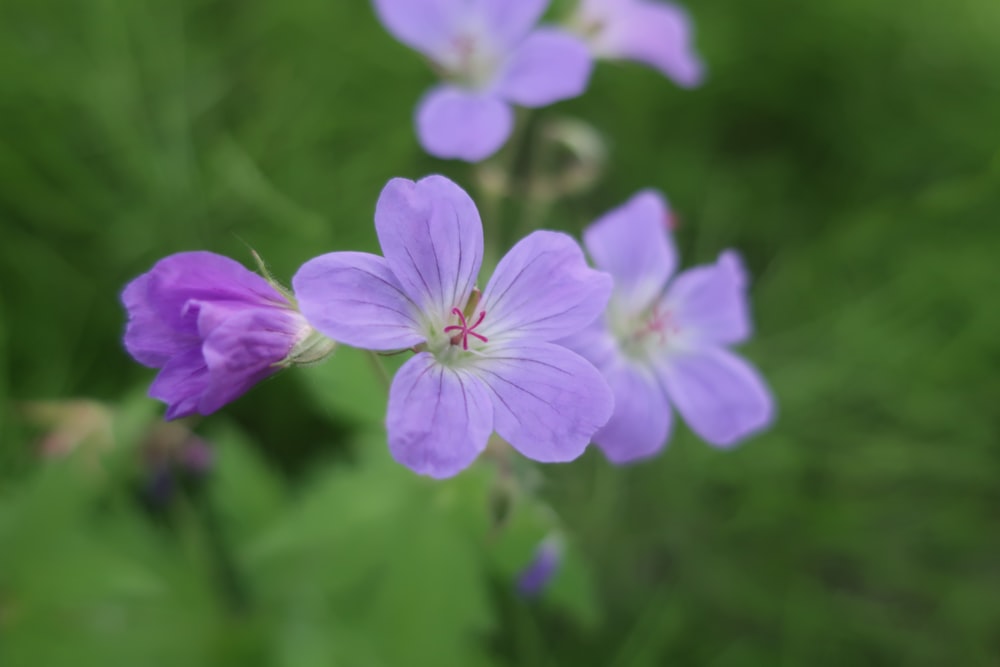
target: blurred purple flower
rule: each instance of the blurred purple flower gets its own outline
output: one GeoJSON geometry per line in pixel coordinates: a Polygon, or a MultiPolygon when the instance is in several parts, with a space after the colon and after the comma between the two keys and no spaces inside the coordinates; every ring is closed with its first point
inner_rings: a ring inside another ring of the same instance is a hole
{"type": "Polygon", "coordinates": [[[209,476],[215,464],[213,446],[178,423],[160,423],[151,429],[145,440],[141,451],[143,460],[140,490],[143,499],[151,509],[161,509],[169,505],[180,485],[198,485],[209,476]]]}
{"type": "Polygon", "coordinates": [[[581,454],[595,431],[606,422],[612,411],[612,397],[605,381],[591,363],[552,341],[580,331],[604,311],[612,285],[609,276],[589,268],[578,244],[566,234],[538,230],[522,240],[500,262],[481,296],[474,288],[483,255],[483,229],[476,206],[463,190],[443,176],[430,176],[418,182],[393,178],[382,191],[376,207],[375,226],[385,257],[356,252],[334,252],[308,261],[293,278],[293,284],[304,315],[320,331],[350,346],[381,351],[415,348],[418,353],[399,370],[391,386],[386,422],[390,449],[395,459],[419,473],[442,479],[460,472],[480,454],[494,430],[528,458],[546,462],[569,461],[581,454]]]}
{"type": "Polygon", "coordinates": [[[587,40],[596,58],[634,60],[651,66],[684,87],[698,86],[704,78],[704,67],[692,44],[693,30],[689,16],[683,9],[671,3],[652,0],[582,0],[571,22],[572,27],[587,40]]]}
{"type": "Polygon", "coordinates": [[[144,365],[161,369],[149,390],[149,395],[168,404],[166,419],[170,420],[195,414],[209,415],[248,391],[254,384],[278,371],[289,358],[297,344],[303,343],[311,334],[311,328],[283,294],[266,280],[233,260],[210,252],[184,252],[162,259],[147,273],[141,275],[127,285],[121,297],[129,316],[123,343],[130,355],[144,365]]]}
{"type": "Polygon", "coordinates": [[[550,0],[373,0],[380,21],[396,39],[428,57],[447,81],[430,90],[419,103],[416,113],[417,132],[421,144],[427,152],[438,157],[477,162],[490,156],[506,142],[513,125],[512,104],[528,107],[541,107],[582,94],[588,83],[592,65],[588,47],[573,35],[554,28],[534,28],[550,0]]]}
{"type": "Polygon", "coordinates": [[[688,269],[672,279],[678,257],[666,223],[670,219],[665,199],[655,191],[642,191],[620,207],[608,213],[585,230],[584,242],[596,266],[612,274],[616,285],[605,316],[580,335],[561,341],[594,363],[609,381],[616,399],[614,416],[593,438],[612,462],[623,463],[650,456],[666,445],[672,425],[671,403],[697,435],[715,446],[728,447],[771,424],[774,414],[773,396],[755,369],[726,348],[744,341],[752,334],[746,292],[748,278],[736,252],[724,251],[714,264],[688,269]]]}
{"type": "Polygon", "coordinates": [[[562,561],[562,547],[557,539],[546,539],[539,546],[531,562],[520,573],[517,582],[517,591],[523,598],[534,598],[540,595],[556,573],[562,561]]]}
{"type": "Polygon", "coordinates": [[[215,467],[215,453],[213,447],[207,442],[199,437],[192,435],[181,447],[177,455],[178,466],[187,472],[194,475],[206,475],[215,467]]]}

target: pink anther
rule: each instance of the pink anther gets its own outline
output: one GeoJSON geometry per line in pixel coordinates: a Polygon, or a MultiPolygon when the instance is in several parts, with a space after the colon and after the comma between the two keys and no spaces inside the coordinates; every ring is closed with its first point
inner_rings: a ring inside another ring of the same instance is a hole
{"type": "Polygon", "coordinates": [[[483,342],[488,342],[488,338],[474,331],[482,322],[486,314],[486,311],[481,311],[475,323],[469,326],[464,314],[458,307],[452,309],[452,313],[458,316],[460,324],[456,325],[452,325],[444,328],[444,332],[459,331],[450,339],[451,345],[457,345],[461,340],[463,350],[468,350],[468,336],[473,336],[483,342]]]}

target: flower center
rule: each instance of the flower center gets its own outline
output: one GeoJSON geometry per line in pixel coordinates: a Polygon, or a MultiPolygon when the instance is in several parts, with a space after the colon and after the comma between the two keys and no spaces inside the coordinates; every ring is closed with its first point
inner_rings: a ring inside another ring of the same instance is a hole
{"type": "Polygon", "coordinates": [[[592,17],[586,17],[579,21],[579,30],[582,36],[586,39],[597,39],[605,29],[606,25],[606,20],[602,17],[592,17]]]}
{"type": "Polygon", "coordinates": [[[621,322],[622,327],[617,330],[617,337],[622,350],[627,356],[637,360],[647,360],[657,355],[677,341],[682,332],[671,311],[657,304],[643,318],[629,322],[625,321],[621,322]]]}
{"type": "Polygon", "coordinates": [[[666,343],[668,336],[679,334],[679,327],[673,319],[671,311],[662,309],[660,304],[656,304],[653,308],[649,319],[633,333],[633,338],[638,341],[648,337],[652,335],[656,335],[661,345],[666,343]]]}
{"type": "Polygon", "coordinates": [[[445,74],[461,85],[476,89],[486,87],[492,80],[498,65],[498,59],[486,43],[484,39],[470,31],[452,38],[442,64],[445,74]]]}
{"type": "Polygon", "coordinates": [[[483,342],[488,342],[488,338],[474,331],[484,320],[486,313],[485,311],[480,311],[478,319],[470,326],[463,311],[456,307],[452,309],[452,313],[456,315],[459,319],[459,324],[445,327],[443,331],[446,333],[457,332],[450,336],[450,345],[457,346],[460,342],[463,350],[468,350],[468,337],[472,336],[483,342]]]}

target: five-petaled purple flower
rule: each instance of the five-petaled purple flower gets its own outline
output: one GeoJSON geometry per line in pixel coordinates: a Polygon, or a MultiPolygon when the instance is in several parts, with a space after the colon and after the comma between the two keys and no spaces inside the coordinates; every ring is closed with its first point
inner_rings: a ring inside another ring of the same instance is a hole
{"type": "Polygon", "coordinates": [[[384,257],[360,252],[334,252],[306,262],[292,280],[303,313],[315,328],[342,343],[379,352],[414,348],[418,353],[404,364],[391,383],[386,422],[390,450],[397,460],[419,473],[440,478],[451,476],[468,466],[485,447],[493,430],[527,457],[544,462],[567,461],[578,457],[612,412],[613,398],[605,380],[589,362],[554,341],[581,331],[603,312],[611,291],[611,277],[588,267],[579,245],[566,234],[538,230],[520,241],[500,262],[481,295],[475,286],[483,255],[483,229],[476,206],[463,190],[443,176],[430,176],[418,182],[394,178],[384,188],[376,206],[375,225],[384,257]]]}
{"type": "Polygon", "coordinates": [[[770,424],[775,411],[771,394],[756,370],[725,347],[745,341],[752,331],[746,294],[747,277],[739,258],[734,251],[723,252],[715,264],[688,269],[669,281],[677,265],[677,254],[666,224],[669,210],[662,196],[654,191],[643,191],[590,226],[584,233],[584,243],[597,267],[612,274],[616,285],[605,316],[586,331],[563,342],[593,362],[606,376],[615,396],[615,414],[593,438],[612,462],[623,463],[653,455],[666,444],[672,426],[672,404],[696,434],[713,445],[727,447],[770,424]]]}
{"type": "Polygon", "coordinates": [[[440,71],[446,82],[430,90],[419,103],[416,115],[418,137],[425,150],[434,156],[476,162],[491,156],[505,143],[513,127],[512,104],[528,107],[540,107],[580,95],[586,88],[592,67],[591,57],[587,46],[573,35],[553,28],[534,28],[550,0],[373,0],[379,17],[389,32],[401,42],[427,56],[440,71]]]}
{"type": "Polygon", "coordinates": [[[210,252],[184,252],[166,257],[127,285],[121,297],[129,316],[123,343],[130,355],[144,365],[161,369],[149,390],[149,395],[167,403],[166,420],[196,414],[208,415],[242,395],[258,382],[288,364],[314,337],[312,328],[283,294],[266,280],[233,260],[210,252]]]}
{"type": "Polygon", "coordinates": [[[597,58],[634,60],[651,66],[684,87],[693,87],[700,84],[704,76],[704,67],[692,44],[693,31],[690,19],[685,11],[672,3],[649,0],[582,0],[570,23],[571,27],[586,40],[597,58]]]}

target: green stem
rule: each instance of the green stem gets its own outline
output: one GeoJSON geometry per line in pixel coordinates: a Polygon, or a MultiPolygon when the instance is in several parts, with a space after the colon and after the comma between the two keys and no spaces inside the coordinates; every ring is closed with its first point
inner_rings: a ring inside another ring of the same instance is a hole
{"type": "Polygon", "coordinates": [[[382,362],[378,354],[369,350],[366,354],[373,369],[386,389],[388,391],[391,386],[391,379],[382,362]]]}
{"type": "Polygon", "coordinates": [[[497,236],[501,248],[505,250],[513,246],[522,230],[522,220],[530,205],[532,196],[531,184],[534,167],[535,150],[534,141],[536,137],[539,116],[533,110],[527,110],[519,119],[519,130],[512,140],[513,147],[508,164],[508,195],[502,199],[498,221],[499,230],[497,236]]]}
{"type": "Polygon", "coordinates": [[[249,589],[240,573],[229,544],[224,535],[223,525],[207,487],[207,480],[195,480],[184,486],[188,497],[200,520],[207,541],[215,577],[222,597],[230,611],[236,614],[243,614],[250,609],[250,598],[249,589]]]}

